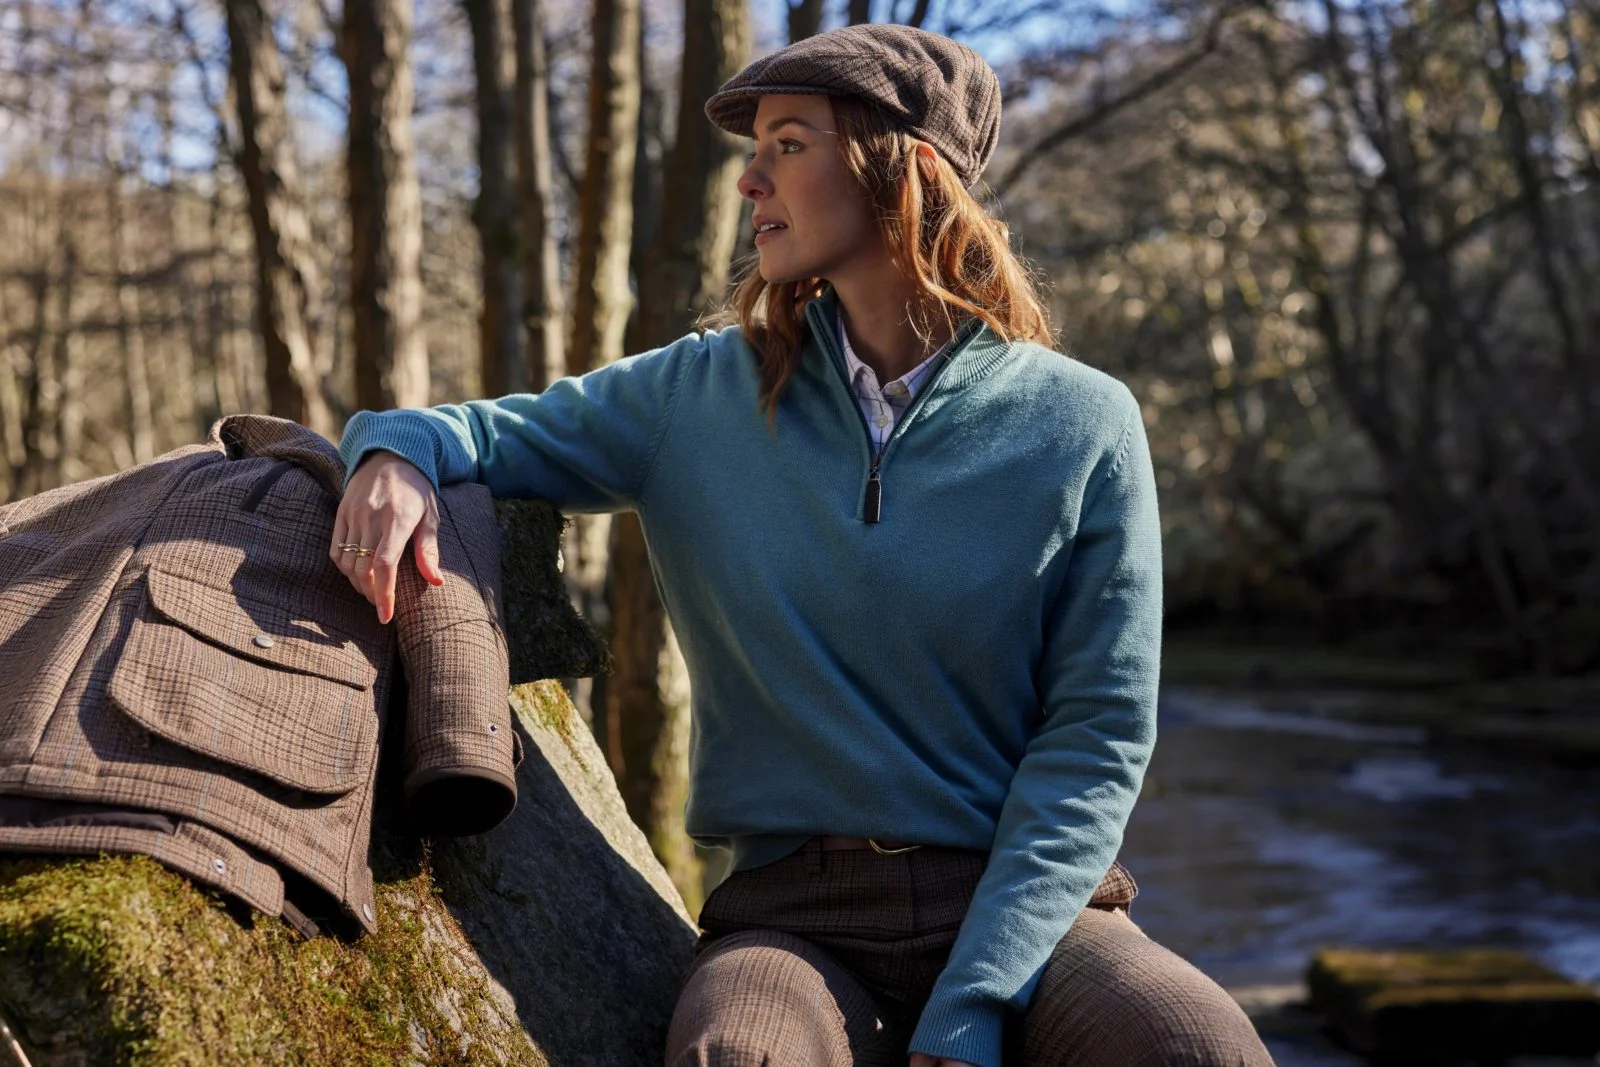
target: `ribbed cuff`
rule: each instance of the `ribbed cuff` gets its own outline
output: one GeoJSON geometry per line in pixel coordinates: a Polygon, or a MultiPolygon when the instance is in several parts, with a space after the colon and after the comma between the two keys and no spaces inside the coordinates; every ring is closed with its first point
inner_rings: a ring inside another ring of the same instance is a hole
{"type": "Polygon", "coordinates": [[[1005,1007],[996,1002],[949,996],[937,988],[924,1009],[909,1046],[909,1051],[966,1062],[978,1067],[1001,1067],[1005,1007]]]}
{"type": "Polygon", "coordinates": [[[361,410],[351,417],[342,435],[339,450],[345,465],[345,484],[365,457],[373,451],[384,450],[392,452],[409,461],[425,474],[437,493],[440,487],[437,469],[435,440],[426,428],[416,424],[419,417],[415,412],[402,411],[381,413],[361,410]]]}

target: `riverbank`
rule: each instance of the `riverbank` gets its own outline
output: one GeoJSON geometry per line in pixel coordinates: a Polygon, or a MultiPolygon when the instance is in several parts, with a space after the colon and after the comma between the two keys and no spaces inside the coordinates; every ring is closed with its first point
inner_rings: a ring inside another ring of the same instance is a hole
{"type": "Polygon", "coordinates": [[[1292,635],[1268,635],[1256,631],[1170,631],[1164,638],[1162,684],[1283,692],[1314,692],[1314,712],[1344,720],[1424,729],[1430,740],[1514,747],[1580,763],[1600,763],[1600,674],[1560,678],[1540,677],[1486,678],[1470,649],[1430,648],[1404,651],[1404,640],[1375,637],[1342,646],[1292,635]]]}

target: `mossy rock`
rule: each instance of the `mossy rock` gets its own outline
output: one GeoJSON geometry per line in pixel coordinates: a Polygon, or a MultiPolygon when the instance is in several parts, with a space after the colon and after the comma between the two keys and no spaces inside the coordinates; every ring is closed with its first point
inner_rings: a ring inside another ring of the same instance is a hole
{"type": "MultiPolygon", "coordinates": [[[[380,762],[370,860],[377,888],[377,932],[304,939],[276,918],[262,917],[142,856],[0,859],[0,1011],[35,1067],[209,1064],[499,1064],[608,1067],[659,1064],[670,1014],[697,934],[679,896],[627,812],[595,740],[556,681],[513,686],[509,698],[526,757],[517,772],[519,803],[508,819],[485,836],[429,843],[408,831],[396,773],[402,731],[389,730],[380,762]]],[[[583,676],[607,668],[605,646],[571,607],[556,563],[563,517],[538,501],[497,504],[505,551],[503,615],[515,680],[583,676]]]]}
{"type": "Polygon", "coordinates": [[[564,584],[558,562],[565,519],[550,503],[528,500],[498,500],[494,505],[503,543],[503,629],[507,635],[511,677],[514,682],[542,679],[589,677],[610,671],[609,651],[590,625],[575,611],[564,584]]]}
{"type": "Polygon", "coordinates": [[[396,783],[381,772],[372,861],[378,885],[378,931],[358,939],[302,938],[276,919],[253,915],[144,857],[0,860],[0,1008],[35,1067],[71,1065],[287,1064],[642,1065],[659,1063],[670,1013],[696,936],[680,900],[628,814],[593,740],[557,683],[542,682],[513,689],[512,701],[527,755],[518,773],[519,803],[509,820],[485,836],[429,844],[405,833],[396,783]]]}
{"type": "Polygon", "coordinates": [[[1600,1052],[1600,997],[1587,987],[1571,981],[1520,952],[1488,948],[1435,951],[1390,951],[1325,948],[1316,954],[1306,976],[1312,1004],[1322,1012],[1341,1041],[1376,1063],[1417,1065],[1499,1061],[1517,1055],[1592,1056],[1600,1052]]]}

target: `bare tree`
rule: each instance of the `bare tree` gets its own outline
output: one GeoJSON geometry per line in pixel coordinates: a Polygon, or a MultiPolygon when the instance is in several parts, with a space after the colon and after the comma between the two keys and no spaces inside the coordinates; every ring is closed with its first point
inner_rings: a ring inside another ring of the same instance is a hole
{"type": "Polygon", "coordinates": [[[820,32],[824,10],[823,0],[789,0],[787,7],[787,21],[788,41],[792,43],[814,35],[820,32]]]}
{"type": "MultiPolygon", "coordinates": [[[[574,318],[572,339],[567,352],[569,374],[579,374],[620,359],[632,302],[629,280],[634,166],[641,94],[638,45],[641,23],[640,0],[594,0],[591,31],[593,40],[588,106],[589,126],[585,168],[579,198],[579,230],[574,277],[574,318]]],[[[571,527],[567,553],[569,586],[581,610],[602,630],[609,625],[604,589],[609,522],[605,516],[583,516],[571,527]]],[[[580,683],[574,696],[581,710],[593,719],[588,686],[580,683]]]]}
{"type": "Polygon", "coordinates": [[[516,129],[517,163],[517,203],[521,228],[522,314],[530,391],[542,391],[551,381],[565,373],[564,299],[560,277],[557,243],[550,222],[554,192],[549,97],[549,74],[543,10],[540,0],[511,0],[516,57],[514,118],[516,129]]]}
{"type": "Polygon", "coordinates": [[[348,73],[349,97],[346,168],[351,237],[350,292],[354,343],[356,406],[373,410],[426,405],[429,391],[428,353],[421,325],[421,280],[422,212],[411,125],[414,92],[408,52],[412,33],[411,0],[345,0],[338,47],[348,73]]]}
{"type": "Polygon", "coordinates": [[[56,452],[59,462],[59,483],[68,484],[81,480],[86,474],[82,460],[86,370],[82,354],[83,336],[78,327],[79,243],[74,230],[77,221],[64,214],[61,223],[61,264],[57,287],[58,304],[55,321],[54,374],[58,390],[56,406],[56,452]]]}
{"type": "Polygon", "coordinates": [[[145,463],[155,456],[154,418],[139,289],[130,279],[136,267],[135,253],[129,243],[122,193],[119,187],[122,167],[114,160],[108,172],[106,199],[116,313],[116,328],[121,354],[125,394],[129,457],[133,463],[145,463]]]}
{"type": "MultiPolygon", "coordinates": [[[[739,141],[704,120],[703,103],[747,62],[751,37],[747,0],[686,0],[684,47],[676,138],[668,162],[661,219],[639,279],[640,306],[629,331],[628,348],[634,351],[666,343],[686,331],[724,295],[738,226],[740,201],[734,186],[741,166],[739,141]]],[[[686,799],[689,697],[687,674],[654,584],[643,534],[637,515],[627,513],[615,519],[611,563],[614,672],[606,687],[606,749],[630,812],[694,910],[701,896],[700,865],[682,824],[686,799]]]]}
{"type": "Polygon", "coordinates": [[[238,164],[248,192],[249,210],[255,242],[257,318],[266,356],[267,395],[270,413],[302,423],[325,434],[332,429],[322,393],[323,368],[315,347],[321,319],[321,279],[312,254],[313,244],[310,224],[300,196],[298,170],[289,134],[282,61],[263,0],[225,0],[231,81],[239,122],[240,148],[238,164]]]}
{"type": "Polygon", "coordinates": [[[462,0],[472,29],[478,124],[479,193],[472,214],[479,233],[482,262],[483,296],[481,327],[481,368],[483,393],[493,396],[527,389],[528,373],[523,357],[520,314],[521,284],[518,274],[518,231],[511,170],[513,136],[509,87],[508,13],[505,0],[462,0]]]}
{"type": "Polygon", "coordinates": [[[638,52],[641,12],[639,0],[593,0],[593,46],[589,95],[589,137],[579,203],[580,221],[574,289],[574,335],[568,351],[568,372],[578,374],[619,359],[632,302],[628,281],[630,239],[633,222],[632,188],[641,92],[638,52]]]}

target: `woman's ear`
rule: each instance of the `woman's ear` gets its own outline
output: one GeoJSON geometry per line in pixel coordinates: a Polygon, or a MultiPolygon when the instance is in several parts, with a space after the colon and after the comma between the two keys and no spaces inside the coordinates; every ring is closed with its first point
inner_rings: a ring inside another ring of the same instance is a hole
{"type": "Polygon", "coordinates": [[[936,177],[937,151],[927,142],[916,139],[914,148],[920,176],[924,182],[933,182],[936,177]]]}

